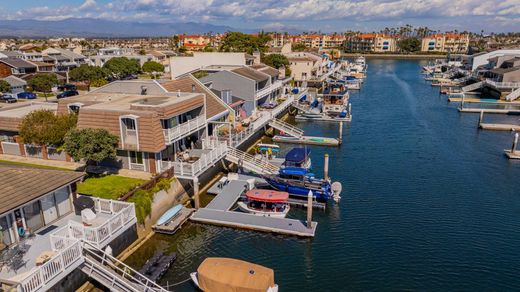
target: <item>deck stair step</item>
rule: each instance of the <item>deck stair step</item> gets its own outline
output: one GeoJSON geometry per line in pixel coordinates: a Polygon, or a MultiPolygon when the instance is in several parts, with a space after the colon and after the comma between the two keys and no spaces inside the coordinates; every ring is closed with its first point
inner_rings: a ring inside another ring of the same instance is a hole
{"type": "Polygon", "coordinates": [[[280,131],[282,131],[286,133],[286,134],[297,138],[301,138],[303,136],[304,132],[303,130],[283,121],[275,118],[269,121],[269,126],[270,126],[280,131]]]}
{"type": "Polygon", "coordinates": [[[90,277],[101,283],[112,291],[125,292],[167,292],[167,290],[112,256],[92,245],[85,243],[83,250],[83,254],[85,261],[80,267],[81,270],[90,277]]]}
{"type": "Polygon", "coordinates": [[[513,101],[519,98],[520,96],[520,87],[514,90],[506,96],[506,100],[509,101],[513,101]]]}
{"type": "Polygon", "coordinates": [[[233,147],[229,147],[229,148],[226,154],[225,159],[229,161],[238,165],[239,163],[243,167],[258,174],[277,174],[279,170],[279,167],[272,164],[268,162],[264,159],[260,159],[248,153],[242,151],[233,147]]]}
{"type": "Polygon", "coordinates": [[[467,92],[472,91],[479,89],[483,86],[484,82],[485,81],[481,81],[465,86],[462,88],[463,92],[467,92]]]}

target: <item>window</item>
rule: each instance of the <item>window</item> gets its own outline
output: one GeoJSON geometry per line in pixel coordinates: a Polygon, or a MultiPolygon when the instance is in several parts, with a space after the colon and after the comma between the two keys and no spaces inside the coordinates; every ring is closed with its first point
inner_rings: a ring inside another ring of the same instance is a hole
{"type": "Polygon", "coordinates": [[[0,217],[0,243],[2,243],[7,246],[11,245],[14,241],[15,240],[11,237],[11,233],[10,231],[12,227],[12,224],[8,214],[8,216],[0,217]]]}
{"type": "Polygon", "coordinates": [[[26,223],[27,227],[32,231],[35,231],[39,229],[44,225],[42,216],[41,215],[41,210],[39,201],[36,201],[23,207],[24,216],[26,223]]]}
{"type": "Polygon", "coordinates": [[[68,107],[69,109],[69,113],[73,113],[78,114],[81,107],[81,104],[75,103],[73,104],[69,104],[68,107]]]}
{"type": "Polygon", "coordinates": [[[123,118],[122,120],[121,118],[123,125],[124,125],[126,130],[136,130],[136,124],[134,119],[128,118],[123,118]]]}
{"type": "Polygon", "coordinates": [[[175,116],[168,119],[165,119],[161,120],[161,122],[163,129],[170,129],[178,125],[178,120],[177,116],[175,116]]]}
{"type": "Polygon", "coordinates": [[[130,158],[130,163],[137,164],[143,164],[143,159],[142,152],[130,151],[129,150],[130,158]]]}

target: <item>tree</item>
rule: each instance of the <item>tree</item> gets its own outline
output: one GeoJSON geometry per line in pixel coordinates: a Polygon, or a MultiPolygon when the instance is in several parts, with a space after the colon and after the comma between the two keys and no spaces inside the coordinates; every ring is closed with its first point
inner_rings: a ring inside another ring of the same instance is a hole
{"type": "Polygon", "coordinates": [[[57,85],[58,81],[56,75],[51,73],[47,73],[45,74],[39,74],[34,77],[28,81],[28,86],[32,88],[32,90],[37,91],[43,92],[45,96],[46,100],[47,98],[47,93],[51,92],[53,86],[57,85]]]}
{"type": "Polygon", "coordinates": [[[263,55],[261,59],[262,62],[267,65],[275,68],[278,69],[283,66],[287,67],[289,66],[289,62],[286,56],[279,54],[270,54],[268,55],[263,55]]]}
{"type": "Polygon", "coordinates": [[[131,74],[137,74],[140,70],[140,65],[138,61],[134,59],[129,59],[126,57],[116,57],[107,61],[103,66],[104,69],[107,70],[107,73],[117,78],[125,77],[131,74]]]}
{"type": "Polygon", "coordinates": [[[164,65],[154,61],[148,61],[143,64],[142,69],[143,71],[148,73],[157,72],[164,72],[164,65]]]}
{"type": "Polygon", "coordinates": [[[306,50],[308,48],[304,45],[306,44],[299,43],[295,43],[297,44],[292,45],[292,50],[296,52],[301,52],[306,50]]]}
{"type": "Polygon", "coordinates": [[[25,116],[20,125],[19,130],[20,138],[21,136],[23,142],[27,144],[46,145],[51,145],[59,148],[64,142],[64,138],[67,132],[75,127],[77,122],[77,118],[76,114],[65,114],[57,115],[53,112],[48,110],[38,110],[30,113],[25,116]]]}
{"type": "Polygon", "coordinates": [[[87,81],[91,82],[95,80],[104,79],[107,77],[107,72],[103,68],[94,66],[86,65],[86,64],[73,69],[69,72],[69,78],[74,81],[87,81]]]}
{"type": "Polygon", "coordinates": [[[116,158],[116,149],[119,139],[117,136],[110,134],[107,130],[98,128],[85,128],[83,129],[74,129],[68,132],[65,137],[63,146],[66,152],[76,161],[83,159],[87,161],[87,163],[97,163],[107,158],[116,158]]]}
{"type": "Polygon", "coordinates": [[[7,81],[3,80],[0,80],[0,91],[1,93],[5,93],[10,91],[10,85],[7,81]]]}
{"type": "Polygon", "coordinates": [[[267,50],[267,44],[271,39],[268,35],[262,32],[257,36],[250,35],[239,32],[228,32],[222,39],[221,43],[220,50],[226,52],[245,52],[251,54],[256,50],[263,52],[267,50]]]}
{"type": "Polygon", "coordinates": [[[140,49],[138,53],[140,54],[138,55],[146,55],[146,50],[142,49],[140,49]]]}
{"type": "Polygon", "coordinates": [[[399,40],[397,44],[401,51],[409,53],[414,52],[420,51],[421,47],[421,42],[418,38],[414,37],[408,37],[410,38],[406,38],[399,40]]]}
{"type": "Polygon", "coordinates": [[[183,46],[178,49],[179,53],[186,53],[187,52],[187,48],[184,46],[183,46]]]}

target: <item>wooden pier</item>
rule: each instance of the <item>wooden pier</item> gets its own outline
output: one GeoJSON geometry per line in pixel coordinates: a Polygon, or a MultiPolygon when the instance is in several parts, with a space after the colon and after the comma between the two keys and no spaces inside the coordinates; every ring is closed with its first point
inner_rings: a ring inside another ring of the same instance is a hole
{"type": "Polygon", "coordinates": [[[204,208],[198,209],[189,219],[195,222],[230,227],[261,231],[287,235],[292,235],[304,237],[314,237],[318,222],[312,222],[311,228],[308,228],[305,221],[301,220],[284,218],[264,217],[230,210],[235,204],[242,194],[248,189],[251,179],[245,180],[238,179],[230,181],[224,185],[213,191],[217,191],[220,193],[204,208]]]}
{"type": "Polygon", "coordinates": [[[470,113],[478,113],[485,112],[483,113],[502,114],[520,114],[520,110],[499,109],[492,109],[472,108],[458,108],[459,112],[470,113]]]}
{"type": "Polygon", "coordinates": [[[486,130],[505,131],[520,131],[520,125],[508,124],[487,123],[486,123],[480,123],[479,127],[482,129],[486,130]]]}
{"type": "Polygon", "coordinates": [[[164,224],[160,225],[156,225],[152,226],[152,228],[155,232],[159,233],[168,234],[174,234],[177,230],[181,228],[184,223],[188,220],[190,216],[195,210],[190,208],[183,207],[177,216],[176,216],[171,220],[164,224]]]}

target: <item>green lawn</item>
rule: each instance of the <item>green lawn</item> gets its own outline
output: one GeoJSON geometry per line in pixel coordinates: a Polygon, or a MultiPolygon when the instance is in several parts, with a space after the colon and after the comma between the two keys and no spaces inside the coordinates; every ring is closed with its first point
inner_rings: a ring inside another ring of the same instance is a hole
{"type": "Polygon", "coordinates": [[[146,182],[143,180],[113,175],[88,175],[82,183],[78,184],[78,193],[91,195],[97,197],[108,199],[118,199],[121,195],[125,194],[136,187],[146,182]]]}
{"type": "Polygon", "coordinates": [[[5,160],[0,160],[1,165],[2,164],[6,164],[17,165],[33,167],[37,168],[48,169],[61,170],[72,171],[74,170],[69,169],[56,167],[52,166],[41,165],[28,163],[11,161],[5,160]]]}

